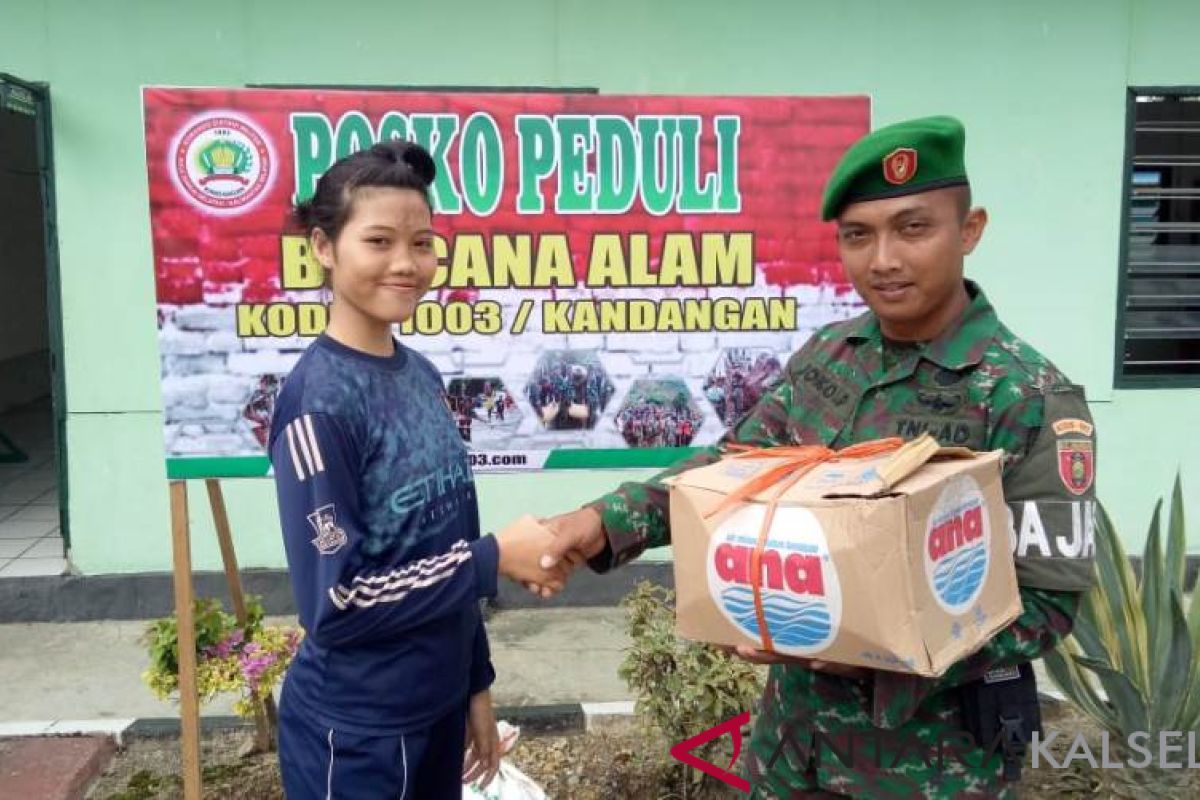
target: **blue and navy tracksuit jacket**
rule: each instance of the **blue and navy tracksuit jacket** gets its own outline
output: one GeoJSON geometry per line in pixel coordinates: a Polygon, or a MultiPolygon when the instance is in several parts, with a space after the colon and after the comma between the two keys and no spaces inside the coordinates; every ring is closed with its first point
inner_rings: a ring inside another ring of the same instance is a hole
{"type": "Polygon", "coordinates": [[[393,357],[370,356],[322,335],[302,355],[277,397],[269,443],[290,575],[300,621],[307,634],[287,674],[286,700],[321,726],[366,735],[392,736],[422,729],[465,705],[468,696],[489,687],[494,678],[478,600],[496,593],[498,551],[494,536],[480,538],[477,499],[468,456],[447,406],[440,375],[428,360],[397,342],[393,357]]]}

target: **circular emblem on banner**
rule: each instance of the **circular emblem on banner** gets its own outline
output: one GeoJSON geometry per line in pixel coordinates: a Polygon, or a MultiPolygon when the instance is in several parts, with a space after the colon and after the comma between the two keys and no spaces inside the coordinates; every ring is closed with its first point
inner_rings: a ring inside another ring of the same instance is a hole
{"type": "Polygon", "coordinates": [[[979,597],[986,579],[989,561],[990,522],[983,495],[976,481],[969,476],[961,476],[950,481],[943,490],[928,519],[925,541],[925,573],[938,603],[950,614],[964,614],[979,597]]]}
{"type": "Polygon", "coordinates": [[[191,119],[180,134],[171,150],[172,165],[170,171],[175,183],[188,198],[203,209],[220,213],[233,213],[247,209],[264,195],[273,177],[274,159],[264,135],[249,121],[228,113],[213,113],[191,119]]]}
{"type": "MultiPolygon", "coordinates": [[[[777,507],[767,544],[762,553],[760,586],[765,618],[776,651],[789,655],[805,655],[818,652],[829,646],[837,636],[842,606],[840,587],[825,535],[816,516],[808,509],[791,506],[777,507]]],[[[714,532],[709,543],[707,573],[709,591],[715,603],[727,619],[742,632],[762,643],[755,606],[751,576],[752,557],[766,510],[765,506],[755,504],[743,507],[723,521],[714,532]]]]}

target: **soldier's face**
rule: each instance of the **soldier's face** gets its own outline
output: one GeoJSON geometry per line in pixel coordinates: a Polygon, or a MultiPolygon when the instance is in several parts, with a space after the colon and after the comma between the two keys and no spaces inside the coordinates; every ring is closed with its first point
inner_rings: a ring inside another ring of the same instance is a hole
{"type": "Polygon", "coordinates": [[[922,341],[934,338],[961,314],[968,301],[962,282],[964,257],[974,250],[986,224],[986,212],[975,208],[964,214],[960,190],[953,187],[906,196],[850,204],[838,218],[838,238],[840,255],[851,283],[879,318],[885,335],[899,340],[922,341]]]}

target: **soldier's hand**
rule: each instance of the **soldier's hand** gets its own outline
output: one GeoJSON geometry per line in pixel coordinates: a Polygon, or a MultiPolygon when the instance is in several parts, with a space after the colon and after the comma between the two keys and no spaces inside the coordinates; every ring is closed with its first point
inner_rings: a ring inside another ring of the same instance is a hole
{"type": "Polygon", "coordinates": [[[554,544],[554,536],[546,530],[534,527],[526,529],[507,530],[496,534],[499,556],[498,571],[502,574],[524,585],[535,583],[539,586],[539,594],[548,597],[563,589],[571,566],[565,562],[544,568],[540,563],[547,548],[554,544]]]}
{"type": "Polygon", "coordinates": [[[601,517],[597,511],[589,506],[578,510],[547,519],[542,522],[557,536],[554,542],[542,558],[541,566],[545,569],[552,569],[561,561],[565,559],[577,566],[603,551],[606,543],[601,517]]]}
{"type": "Polygon", "coordinates": [[[870,676],[871,670],[864,668],[838,664],[805,658],[789,656],[762,650],[743,645],[732,647],[722,647],[726,652],[730,652],[751,663],[768,665],[773,664],[781,664],[798,666],[808,669],[855,680],[864,680],[870,676]]]}
{"type": "MultiPolygon", "coordinates": [[[[540,567],[547,570],[563,570],[568,573],[585,564],[587,560],[603,551],[606,541],[600,514],[589,506],[581,509],[540,521],[556,535],[541,557],[540,567]]],[[[526,589],[543,597],[548,597],[547,588],[535,582],[526,582],[526,589]]]]}

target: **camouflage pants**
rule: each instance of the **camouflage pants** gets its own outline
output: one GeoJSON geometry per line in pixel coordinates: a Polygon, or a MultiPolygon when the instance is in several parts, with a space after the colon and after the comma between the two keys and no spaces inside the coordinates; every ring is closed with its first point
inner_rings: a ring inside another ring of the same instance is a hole
{"type": "Polygon", "coordinates": [[[843,797],[966,800],[1017,797],[1014,786],[1001,780],[999,759],[963,742],[959,693],[945,692],[929,697],[907,723],[893,731],[880,731],[871,725],[869,692],[864,684],[796,669],[772,668],[754,729],[749,760],[753,799],[760,800],[843,797]]]}

